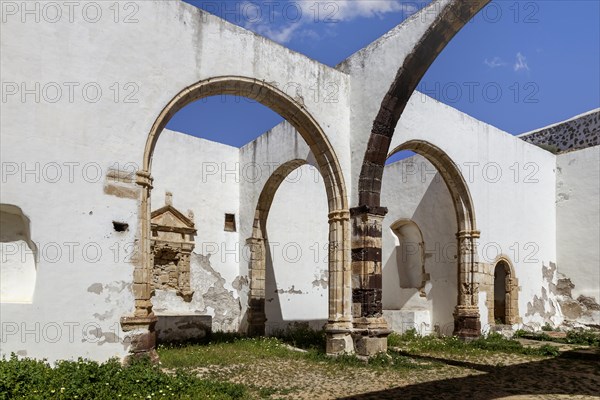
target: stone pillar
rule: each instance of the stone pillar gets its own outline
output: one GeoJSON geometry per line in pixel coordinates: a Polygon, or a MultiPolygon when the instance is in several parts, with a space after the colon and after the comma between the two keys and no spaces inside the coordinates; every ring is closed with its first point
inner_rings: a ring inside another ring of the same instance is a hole
{"type": "Polygon", "coordinates": [[[141,193],[140,216],[140,227],[139,256],[134,271],[132,288],[134,296],[135,308],[132,316],[122,316],[121,325],[124,332],[131,332],[129,350],[133,355],[148,354],[154,359],[158,359],[155,351],[156,341],[156,334],[154,329],[157,319],[152,310],[151,298],[152,294],[152,284],[153,256],[151,251],[150,224],[150,195],[153,180],[148,171],[137,171],[136,182],[142,188],[141,193]]]}
{"type": "Polygon", "coordinates": [[[265,307],[266,252],[265,245],[265,239],[261,238],[254,237],[247,239],[246,243],[250,249],[250,261],[249,270],[250,288],[248,310],[248,334],[251,336],[261,336],[265,335],[265,324],[266,320],[265,307]]]}
{"type": "Polygon", "coordinates": [[[359,355],[368,356],[387,351],[387,337],[390,331],[385,320],[382,315],[382,222],[387,210],[383,207],[371,207],[363,206],[351,209],[352,225],[352,295],[354,327],[354,339],[356,351],[359,355]]]}
{"type": "Polygon", "coordinates": [[[329,251],[328,258],[329,280],[329,315],[326,330],[327,339],[326,348],[327,354],[334,355],[355,352],[352,340],[352,311],[350,251],[349,245],[350,239],[350,213],[346,210],[338,210],[329,213],[329,251]]]}
{"type": "Polygon", "coordinates": [[[477,240],[479,237],[479,231],[461,231],[457,233],[459,255],[458,253],[458,300],[454,315],[454,335],[464,339],[478,338],[481,334],[481,325],[478,304],[478,293],[479,283],[476,278],[477,274],[477,240]]]}

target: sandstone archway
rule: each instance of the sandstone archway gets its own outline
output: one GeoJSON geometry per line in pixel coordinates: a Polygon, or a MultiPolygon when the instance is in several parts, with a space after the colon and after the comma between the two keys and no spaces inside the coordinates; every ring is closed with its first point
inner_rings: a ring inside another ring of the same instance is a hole
{"type": "Polygon", "coordinates": [[[514,266],[507,256],[501,255],[494,261],[489,281],[484,289],[487,293],[487,304],[489,320],[489,324],[494,324],[511,325],[519,323],[518,300],[518,281],[515,274],[514,266]]]}
{"type": "MultiPolygon", "coordinates": [[[[373,123],[362,164],[358,185],[358,206],[351,209],[353,229],[352,236],[353,272],[354,278],[359,284],[353,287],[353,307],[360,311],[355,314],[355,327],[363,332],[364,341],[378,343],[373,346],[377,352],[385,348],[384,338],[389,330],[382,316],[381,241],[381,223],[388,210],[381,205],[381,185],[384,167],[397,124],[411,96],[427,70],[440,53],[460,29],[491,0],[462,1],[458,0],[437,0],[430,5],[431,9],[439,10],[437,15],[405,58],[382,101],[373,123]]],[[[471,230],[460,230],[459,237],[461,258],[469,258],[473,256],[471,230]]],[[[455,332],[463,336],[471,336],[479,333],[479,322],[471,327],[455,327],[455,332]]],[[[456,319],[467,321],[479,321],[478,314],[472,315],[475,309],[462,312],[456,319]]],[[[474,286],[461,286],[459,297],[474,297],[474,286]]],[[[458,207],[457,214],[467,211],[458,207]]]]}
{"type": "MultiPolygon", "coordinates": [[[[155,346],[152,333],[156,318],[152,312],[151,291],[151,278],[152,264],[150,250],[150,195],[153,180],[151,176],[152,158],[159,136],[173,115],[188,104],[200,99],[216,95],[234,95],[246,97],[258,102],[278,113],[294,127],[306,142],[314,156],[325,183],[329,213],[329,276],[330,288],[328,334],[328,350],[335,352],[351,350],[350,331],[352,327],[351,306],[351,280],[349,264],[350,256],[350,231],[347,193],[342,171],[335,152],[325,134],[317,122],[307,111],[304,106],[276,87],[266,82],[239,76],[223,76],[203,80],[180,91],[165,107],[155,121],[148,136],[145,147],[142,170],[137,172],[137,184],[141,186],[140,223],[140,259],[135,268],[133,289],[135,300],[134,316],[122,317],[123,330],[143,329],[149,331],[132,346],[132,351],[150,350],[155,346]]],[[[269,185],[279,185],[277,177],[269,185]]],[[[266,198],[261,204],[267,205],[266,198]]]]}
{"type": "Polygon", "coordinates": [[[476,227],[476,221],[473,203],[467,184],[459,168],[445,152],[436,146],[428,142],[420,140],[410,140],[397,147],[390,152],[388,158],[401,151],[409,150],[419,154],[433,164],[442,177],[450,193],[455,210],[458,229],[457,235],[458,256],[457,260],[458,282],[458,298],[457,305],[454,315],[454,334],[461,337],[475,337],[480,335],[481,329],[478,307],[478,298],[477,265],[478,259],[476,242],[480,235],[476,227]]]}

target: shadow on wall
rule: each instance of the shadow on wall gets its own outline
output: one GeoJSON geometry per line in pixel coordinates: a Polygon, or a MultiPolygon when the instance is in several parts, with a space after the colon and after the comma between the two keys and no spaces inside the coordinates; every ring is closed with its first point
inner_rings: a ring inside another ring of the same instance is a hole
{"type": "Polygon", "coordinates": [[[397,245],[385,262],[383,270],[384,293],[384,307],[388,309],[420,312],[430,310],[431,325],[429,329],[433,331],[436,324],[443,334],[451,334],[453,327],[453,314],[457,301],[457,249],[456,242],[457,222],[450,193],[440,174],[438,172],[430,183],[411,216],[403,220],[412,222],[408,224],[397,224],[395,220],[390,227],[397,238],[397,245]],[[423,280],[417,279],[415,266],[422,253],[424,268],[418,271],[423,280]],[[422,238],[422,249],[418,248],[416,229],[422,238]]]}
{"type": "Polygon", "coordinates": [[[0,303],[16,303],[29,304],[33,302],[36,278],[37,247],[31,238],[30,220],[17,205],[0,204],[0,246],[0,303]]]}

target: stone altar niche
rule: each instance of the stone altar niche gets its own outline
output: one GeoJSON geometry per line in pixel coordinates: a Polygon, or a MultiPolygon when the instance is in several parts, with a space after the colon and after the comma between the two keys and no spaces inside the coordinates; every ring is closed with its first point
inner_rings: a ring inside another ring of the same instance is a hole
{"type": "Polygon", "coordinates": [[[190,285],[190,256],[195,244],[194,237],[197,231],[194,227],[193,216],[187,217],[172,206],[172,194],[167,192],[164,207],[151,212],[151,229],[152,233],[151,250],[153,270],[152,284],[154,289],[165,290],[173,290],[187,302],[191,301],[193,294],[190,285]]]}

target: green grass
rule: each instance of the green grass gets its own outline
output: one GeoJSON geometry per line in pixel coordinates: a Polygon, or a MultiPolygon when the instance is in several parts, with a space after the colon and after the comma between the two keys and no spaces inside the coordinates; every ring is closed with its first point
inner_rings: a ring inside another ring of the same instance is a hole
{"type": "Polygon", "coordinates": [[[225,400],[250,398],[247,390],[243,385],[199,379],[187,372],[177,371],[172,374],[166,374],[146,360],[133,361],[128,367],[123,367],[119,361],[111,360],[102,364],[85,360],[59,362],[52,368],[47,362],[28,359],[19,359],[13,354],[10,359],[0,359],[0,400],[22,398],[34,400],[57,399],[95,399],[99,400],[157,398],[192,399],[212,399],[225,400]]]}
{"type": "MultiPolygon", "coordinates": [[[[556,356],[559,350],[547,344],[538,348],[523,347],[518,341],[507,339],[497,333],[469,342],[464,342],[455,337],[420,336],[414,331],[409,331],[402,335],[392,333],[388,338],[388,346],[401,349],[373,357],[368,362],[353,355],[330,357],[325,354],[325,333],[301,326],[297,326],[279,333],[277,338],[249,338],[236,334],[215,333],[197,343],[181,345],[159,345],[160,366],[153,365],[147,360],[138,360],[125,367],[115,359],[102,364],[85,360],[59,362],[52,368],[47,362],[27,359],[19,359],[14,355],[9,359],[0,359],[0,400],[18,398],[35,399],[111,399],[159,398],[164,397],[180,399],[231,399],[270,398],[285,394],[286,389],[267,387],[258,382],[248,385],[233,384],[226,381],[236,374],[242,373],[250,365],[263,363],[266,367],[274,362],[300,362],[309,368],[318,368],[325,373],[334,375],[341,370],[352,369],[368,369],[376,371],[392,370],[401,371],[438,368],[444,366],[444,362],[423,358],[418,356],[433,354],[441,358],[458,355],[475,357],[501,353],[538,356],[556,356]],[[207,372],[202,379],[195,376],[200,368],[207,372]],[[293,350],[289,345],[306,349],[302,351],[293,350]]],[[[572,332],[566,338],[572,341],[598,344],[598,336],[583,332],[572,332]]]]}
{"type": "Polygon", "coordinates": [[[433,352],[437,353],[456,354],[483,354],[493,352],[538,356],[554,356],[558,355],[558,350],[554,347],[549,345],[545,345],[538,348],[525,347],[516,340],[508,339],[497,333],[493,333],[482,337],[472,341],[466,342],[456,337],[419,336],[414,330],[410,330],[402,335],[392,333],[388,338],[388,346],[401,348],[405,352],[413,354],[429,353],[433,352]]]}
{"type": "Polygon", "coordinates": [[[574,330],[567,332],[566,337],[564,338],[558,338],[549,336],[546,331],[540,332],[530,332],[523,330],[517,330],[513,336],[527,339],[545,341],[550,341],[560,343],[598,347],[600,347],[600,333],[589,330],[574,330]]]}

